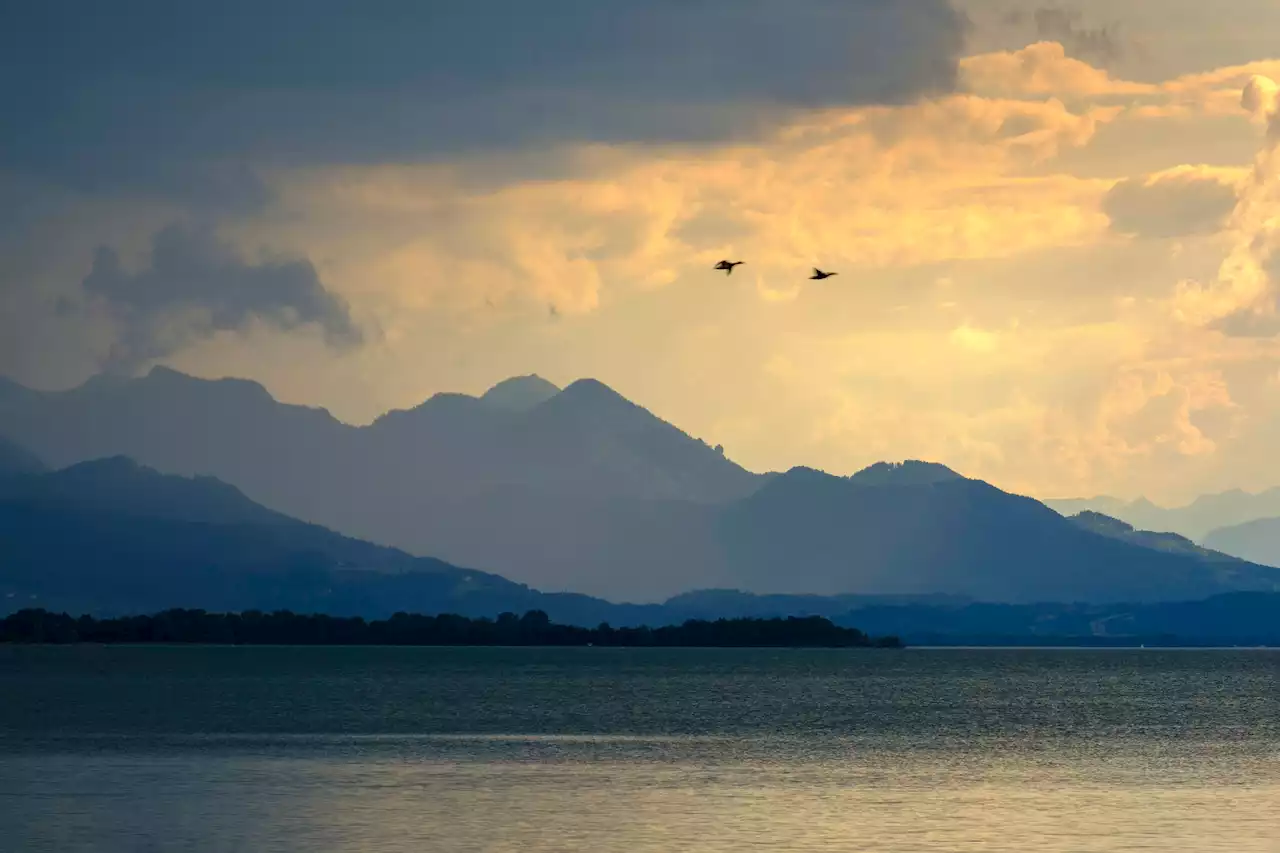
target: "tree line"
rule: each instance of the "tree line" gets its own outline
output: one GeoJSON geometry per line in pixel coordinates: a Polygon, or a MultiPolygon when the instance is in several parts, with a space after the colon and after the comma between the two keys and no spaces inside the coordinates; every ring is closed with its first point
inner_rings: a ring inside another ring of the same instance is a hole
{"type": "Polygon", "coordinates": [[[736,647],[895,648],[903,645],[897,637],[871,637],[857,629],[840,627],[820,616],[756,619],[689,620],[679,626],[614,628],[607,623],[591,628],[552,623],[546,612],[504,613],[494,619],[443,614],[437,616],[397,613],[385,620],[278,612],[209,613],[203,610],[174,609],[155,614],[99,619],[86,615],[78,617],[29,608],[0,619],[0,643],[49,644],[96,643],[172,643],[262,645],[551,646],[654,647],[736,647]]]}

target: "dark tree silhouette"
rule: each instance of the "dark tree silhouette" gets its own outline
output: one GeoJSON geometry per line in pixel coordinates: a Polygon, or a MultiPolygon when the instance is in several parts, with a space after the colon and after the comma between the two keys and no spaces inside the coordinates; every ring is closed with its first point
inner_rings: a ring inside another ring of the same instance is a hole
{"type": "Polygon", "coordinates": [[[281,644],[294,645],[570,646],[898,648],[903,644],[895,637],[872,638],[857,629],[840,627],[824,618],[690,620],[679,626],[614,628],[605,623],[594,629],[552,623],[545,612],[533,610],[521,617],[505,612],[495,620],[444,614],[438,616],[398,613],[386,620],[296,614],[289,611],[228,613],[211,613],[201,610],[169,610],[154,615],[101,619],[26,609],[0,620],[0,643],[114,643],[281,644]]]}

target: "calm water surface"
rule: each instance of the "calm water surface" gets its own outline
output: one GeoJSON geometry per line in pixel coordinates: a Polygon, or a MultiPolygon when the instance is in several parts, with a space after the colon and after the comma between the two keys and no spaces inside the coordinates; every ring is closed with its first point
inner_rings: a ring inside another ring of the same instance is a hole
{"type": "Polygon", "coordinates": [[[521,851],[893,851],[1122,851],[1280,853],[1280,653],[1261,651],[806,651],[85,647],[0,649],[0,850],[112,853],[119,851],[521,851]]]}

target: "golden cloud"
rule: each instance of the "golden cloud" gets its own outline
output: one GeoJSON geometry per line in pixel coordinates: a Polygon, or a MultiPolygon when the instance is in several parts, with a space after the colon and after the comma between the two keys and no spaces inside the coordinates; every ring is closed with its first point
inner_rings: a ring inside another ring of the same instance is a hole
{"type": "Polygon", "coordinates": [[[1115,79],[1106,71],[1081,60],[1067,56],[1064,45],[1054,42],[1039,42],[1019,50],[990,53],[964,58],[960,64],[961,80],[969,90],[979,94],[1001,97],[1050,96],[1070,98],[1151,95],[1158,93],[1161,89],[1155,85],[1115,79]]]}
{"type": "Polygon", "coordinates": [[[1279,210],[1246,169],[1187,165],[1148,174],[1080,177],[1063,168],[1062,154],[1087,148],[1103,126],[1161,116],[1245,115],[1240,91],[1270,63],[1254,63],[1157,83],[1122,81],[1047,44],[964,60],[966,92],[900,106],[815,111],[752,144],[711,146],[588,146],[558,152],[555,178],[505,181],[473,178],[503,171],[501,163],[359,167],[274,175],[280,206],[240,226],[240,238],[306,252],[348,299],[380,308],[401,360],[417,371],[435,353],[419,330],[432,324],[484,351],[491,370],[540,371],[551,346],[568,379],[585,374],[644,391],[638,400],[758,469],[805,463],[845,472],[880,458],[934,458],[1008,488],[1043,494],[1185,487],[1188,470],[1251,471],[1230,455],[1250,421],[1257,379],[1239,373],[1280,355],[1273,340],[1227,340],[1206,326],[1268,291],[1186,284],[1171,300],[1175,277],[1156,300],[1148,260],[1159,257],[1158,270],[1216,265],[1221,241],[1243,244],[1279,210]],[[1106,202],[1123,185],[1130,219],[1177,241],[1132,241],[1115,233],[1106,202]],[[1242,194],[1221,234],[1215,217],[1198,218],[1224,187],[1242,194]],[[839,270],[842,277],[815,284],[806,279],[810,265],[839,270]],[[724,257],[748,262],[728,277],[710,268],[724,257]],[[1170,198],[1189,205],[1171,225],[1170,198]],[[547,323],[548,306],[567,322],[547,323]]]}
{"type": "Polygon", "coordinates": [[[960,95],[899,107],[828,111],[807,115],[761,143],[709,149],[671,146],[605,150],[596,145],[562,155],[578,167],[569,177],[478,187],[450,166],[377,166],[275,175],[281,205],[243,228],[245,236],[271,232],[273,245],[311,247],[327,278],[345,290],[413,309],[467,313],[507,303],[549,305],[565,316],[596,311],[612,290],[660,287],[703,273],[722,257],[750,254],[752,269],[771,282],[759,295],[772,301],[792,291],[783,282],[805,276],[810,265],[871,269],[1013,255],[1052,246],[1085,245],[1104,237],[1109,222],[1099,203],[1113,182],[1034,172],[1064,149],[1084,145],[1117,110],[1103,107],[1075,113],[1058,101],[1034,102],[960,95]]]}
{"type": "Polygon", "coordinates": [[[1108,72],[1067,55],[1061,44],[1042,41],[1019,50],[982,54],[962,59],[960,66],[962,82],[969,91],[988,97],[1019,98],[1062,98],[1074,102],[1098,104],[1122,104],[1129,115],[1144,118],[1183,118],[1199,115],[1233,116],[1241,114],[1240,91],[1255,77],[1280,78],[1280,60],[1265,60],[1185,75],[1158,84],[1117,79],[1108,72]]]}
{"type": "Polygon", "coordinates": [[[1213,282],[1182,281],[1173,299],[1173,313],[1179,320],[1196,325],[1211,324],[1228,335],[1270,337],[1280,335],[1280,264],[1276,261],[1280,246],[1280,87],[1268,77],[1252,75],[1244,86],[1239,104],[1268,129],[1250,178],[1243,186],[1227,227],[1233,244],[1213,282]]]}

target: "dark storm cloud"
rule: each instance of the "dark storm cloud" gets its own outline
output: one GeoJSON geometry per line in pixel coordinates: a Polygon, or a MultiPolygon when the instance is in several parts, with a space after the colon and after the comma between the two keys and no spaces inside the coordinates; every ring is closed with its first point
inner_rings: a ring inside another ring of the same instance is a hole
{"type": "Polygon", "coordinates": [[[1110,217],[1112,230],[1122,233],[1155,238],[1173,238],[1218,231],[1238,202],[1235,188],[1210,175],[1187,172],[1159,176],[1153,180],[1127,179],[1116,184],[1103,200],[1103,210],[1110,217]]]}
{"type": "Polygon", "coordinates": [[[748,131],[772,109],[900,101],[953,87],[966,21],[944,0],[320,0],[129,0],[46,0],[0,6],[0,107],[8,131],[0,137],[0,169],[24,171],[90,192],[147,192],[229,209],[253,206],[265,197],[255,170],[269,165],[423,159],[478,147],[512,147],[564,140],[710,140],[748,131]]]}
{"type": "Polygon", "coordinates": [[[115,250],[104,246],[97,250],[91,271],[81,285],[91,305],[102,306],[115,322],[119,332],[106,366],[128,372],[220,331],[246,331],[254,321],[287,330],[306,325],[319,326],[329,344],[338,348],[359,344],[363,338],[343,301],[325,288],[311,262],[304,260],[270,261],[259,264],[248,263],[219,242],[210,229],[171,225],[154,236],[149,266],[134,272],[125,271],[115,250]]]}

